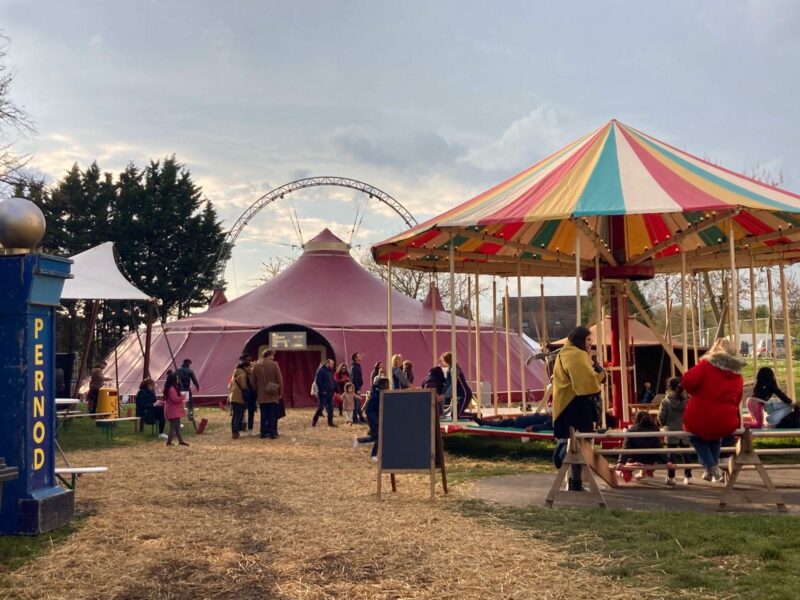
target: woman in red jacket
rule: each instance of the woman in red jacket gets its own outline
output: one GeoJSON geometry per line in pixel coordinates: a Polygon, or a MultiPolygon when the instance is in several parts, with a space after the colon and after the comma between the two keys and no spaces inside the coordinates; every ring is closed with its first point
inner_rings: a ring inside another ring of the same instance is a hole
{"type": "Polygon", "coordinates": [[[740,407],[743,390],[743,379],[740,373],[746,362],[738,357],[734,343],[727,339],[719,338],[697,364],[685,373],[682,380],[683,387],[690,395],[683,419],[683,429],[692,434],[689,439],[697,451],[699,461],[706,469],[703,480],[720,482],[724,479],[718,465],[722,438],[732,434],[740,425],[740,407]]]}

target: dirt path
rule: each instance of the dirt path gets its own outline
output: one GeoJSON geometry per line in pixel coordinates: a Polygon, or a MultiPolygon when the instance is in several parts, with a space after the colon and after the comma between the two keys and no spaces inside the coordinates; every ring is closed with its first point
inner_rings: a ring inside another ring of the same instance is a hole
{"type": "Polygon", "coordinates": [[[657,593],[630,590],[612,581],[595,576],[556,549],[505,526],[476,521],[455,512],[460,490],[433,503],[427,500],[427,480],[420,476],[399,476],[399,494],[380,503],[375,498],[375,471],[365,449],[352,449],[353,428],[308,427],[310,413],[296,410],[281,422],[281,437],[274,441],[247,437],[232,442],[223,413],[213,413],[208,433],[193,440],[190,448],[166,447],[159,441],[126,448],[70,453],[73,465],[102,464],[111,467],[107,476],[84,477],[78,485],[77,507],[88,516],[78,532],[47,555],[6,576],[14,598],[350,598],[598,598],[644,598],[657,593]]]}

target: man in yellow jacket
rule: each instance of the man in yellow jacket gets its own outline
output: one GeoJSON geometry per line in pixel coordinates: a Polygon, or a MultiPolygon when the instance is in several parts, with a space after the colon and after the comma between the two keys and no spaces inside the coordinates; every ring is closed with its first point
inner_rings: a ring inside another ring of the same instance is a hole
{"type": "MultiPolygon", "coordinates": [[[[569,334],[567,342],[560,352],[555,362],[553,372],[553,419],[554,435],[558,441],[553,461],[559,469],[565,455],[570,426],[579,432],[592,432],[597,419],[596,398],[600,391],[600,384],[606,377],[600,365],[590,357],[593,341],[590,330],[580,325],[569,334]]],[[[569,490],[582,490],[580,465],[573,465],[572,477],[569,481],[569,490]]]]}

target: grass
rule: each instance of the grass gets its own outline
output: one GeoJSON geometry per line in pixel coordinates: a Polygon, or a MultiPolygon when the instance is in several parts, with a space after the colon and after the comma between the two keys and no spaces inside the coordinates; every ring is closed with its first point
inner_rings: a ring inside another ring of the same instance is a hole
{"type": "Polygon", "coordinates": [[[64,541],[73,533],[77,531],[82,523],[82,519],[74,519],[70,524],[50,532],[36,536],[0,536],[0,572],[13,570],[33,559],[48,552],[54,545],[64,541]]]}
{"type": "Polygon", "coordinates": [[[450,458],[450,463],[446,464],[448,481],[454,485],[482,478],[517,474],[534,471],[554,471],[551,460],[554,444],[544,441],[533,441],[523,444],[517,439],[509,439],[471,436],[464,434],[456,434],[443,437],[444,447],[450,458]]]}
{"type": "Polygon", "coordinates": [[[800,518],[791,516],[736,515],[724,514],[642,512],[606,509],[550,509],[535,507],[520,509],[493,506],[477,501],[464,501],[459,506],[462,513],[494,523],[498,522],[526,532],[534,538],[554,542],[576,556],[577,563],[586,564],[598,574],[620,580],[635,586],[649,587],[656,584],[674,591],[690,590],[694,593],[712,593],[727,597],[787,599],[797,598],[800,581],[800,518]],[[606,560],[597,560],[598,555],[606,560]]]}
{"type": "MultiPolygon", "coordinates": [[[[71,419],[67,429],[61,428],[58,433],[58,440],[64,452],[86,449],[103,448],[134,445],[158,440],[157,436],[150,435],[151,427],[146,424],[142,433],[135,432],[132,422],[124,422],[115,426],[112,440],[108,440],[105,430],[88,417],[71,419]]],[[[188,438],[194,436],[194,429],[185,417],[182,421],[184,425],[182,432],[184,436],[188,438]]],[[[209,408],[195,409],[195,418],[198,423],[206,411],[215,411],[219,409],[209,408]]],[[[126,416],[127,406],[123,404],[122,415],[126,416]]],[[[81,410],[85,410],[85,406],[81,406],[81,410]]]]}

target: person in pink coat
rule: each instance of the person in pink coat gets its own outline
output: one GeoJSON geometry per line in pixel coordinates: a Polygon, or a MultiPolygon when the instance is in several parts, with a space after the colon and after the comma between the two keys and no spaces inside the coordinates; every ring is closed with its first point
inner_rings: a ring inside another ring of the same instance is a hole
{"type": "Polygon", "coordinates": [[[183,398],[180,391],[176,373],[170,371],[167,375],[163,391],[163,395],[165,403],[165,418],[170,422],[170,429],[166,443],[167,447],[172,445],[173,436],[177,437],[179,445],[188,446],[189,444],[184,441],[181,434],[181,418],[184,414],[183,398]]]}

